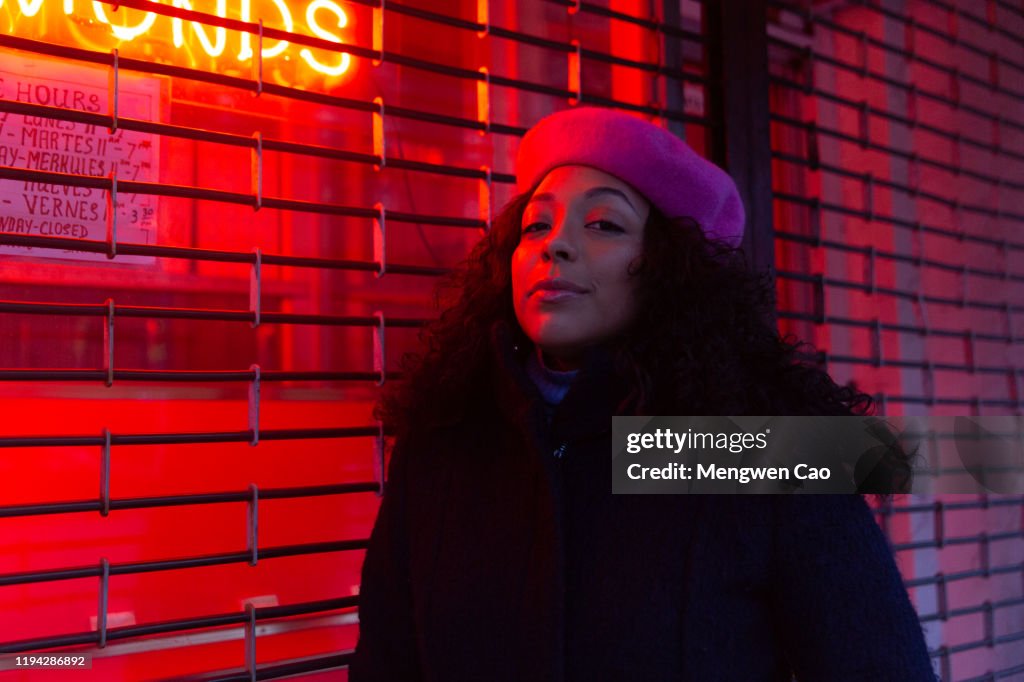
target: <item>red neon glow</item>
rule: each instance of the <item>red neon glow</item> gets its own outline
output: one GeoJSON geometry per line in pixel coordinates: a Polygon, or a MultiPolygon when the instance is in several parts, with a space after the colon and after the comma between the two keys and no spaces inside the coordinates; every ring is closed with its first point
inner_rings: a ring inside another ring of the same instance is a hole
{"type": "MultiPolygon", "coordinates": [[[[243,32],[232,32],[237,38],[232,39],[227,29],[129,8],[115,9],[97,0],[0,0],[0,22],[7,18],[5,29],[13,34],[51,38],[52,32],[63,27],[71,34],[72,42],[91,49],[107,50],[137,44],[141,52],[149,54],[155,44],[171,47],[173,52],[183,52],[194,67],[202,55],[215,59],[231,55],[236,62],[251,64],[254,57],[253,35],[243,32]]],[[[291,32],[296,31],[296,14],[305,24],[305,33],[338,44],[344,43],[342,30],[349,26],[349,15],[335,0],[312,0],[297,8],[282,0],[257,0],[259,11],[254,11],[254,0],[226,0],[216,0],[211,13],[250,22],[263,18],[265,24],[291,32]]],[[[336,77],[345,73],[351,68],[351,56],[304,47],[296,51],[302,63],[319,74],[336,77]]],[[[266,40],[260,52],[263,62],[277,58],[292,59],[287,53],[291,42],[280,40],[266,40]]],[[[208,11],[209,0],[170,0],[163,3],[180,9],[208,11]]]]}

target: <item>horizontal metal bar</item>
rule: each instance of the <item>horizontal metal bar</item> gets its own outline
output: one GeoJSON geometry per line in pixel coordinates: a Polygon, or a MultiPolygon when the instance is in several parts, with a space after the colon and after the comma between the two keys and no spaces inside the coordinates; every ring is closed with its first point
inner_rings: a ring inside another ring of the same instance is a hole
{"type": "MultiPolygon", "coordinates": [[[[452,127],[521,137],[525,135],[527,128],[522,126],[507,124],[494,121],[489,123],[475,119],[470,119],[424,111],[393,105],[387,105],[387,115],[391,117],[402,118],[452,127]]],[[[317,93],[309,93],[313,96],[308,101],[319,102],[321,96],[329,100],[330,96],[317,93]]],[[[297,93],[306,93],[311,91],[298,90],[297,93]]]]}
{"type": "MultiPolygon", "coordinates": [[[[694,42],[703,42],[703,36],[676,26],[620,12],[613,11],[599,5],[581,1],[579,8],[582,12],[590,13],[630,23],[653,30],[685,38],[694,42]]],[[[390,0],[384,5],[384,9],[397,13],[422,19],[449,26],[477,32],[481,32],[487,28],[493,31],[495,27],[464,19],[396,3],[390,0]]],[[[380,7],[379,0],[350,0],[355,4],[376,8],[380,7]]],[[[573,0],[545,0],[548,2],[566,7],[577,6],[573,0]]]]}
{"type": "MultiPolygon", "coordinates": [[[[1003,241],[929,225],[909,220],[876,213],[871,213],[870,220],[885,223],[919,232],[930,233],[959,240],[984,244],[1002,249],[1012,249],[1019,250],[1024,248],[1024,242],[1003,241]]],[[[815,197],[808,197],[777,191],[773,191],[773,198],[780,201],[786,201],[846,215],[851,215],[866,220],[870,216],[865,211],[823,201],[815,197]]]]}
{"type": "MultiPolygon", "coordinates": [[[[174,570],[240,563],[249,563],[252,555],[250,551],[246,551],[181,558],[110,564],[110,576],[174,570]]],[[[277,558],[366,549],[369,540],[362,539],[289,545],[259,549],[258,555],[261,560],[277,558]]],[[[4,586],[96,577],[102,575],[99,567],[87,566],[16,573],[0,574],[0,586],[4,586]]]]}
{"type": "MultiPolygon", "coordinates": [[[[120,69],[167,76],[255,92],[261,87],[264,93],[298,101],[304,101],[344,109],[366,112],[379,111],[379,106],[374,103],[270,83],[212,73],[197,69],[119,57],[118,62],[120,69]]],[[[492,122],[488,128],[487,123],[478,120],[426,112],[405,107],[387,106],[388,116],[430,122],[457,128],[496,133],[521,137],[526,133],[527,127],[492,122]]],[[[0,33],[0,46],[76,61],[112,66],[113,59],[111,54],[27,39],[0,33]]]]}
{"type": "MultiPolygon", "coordinates": [[[[370,102],[244,78],[223,75],[192,68],[119,57],[118,62],[119,69],[206,83],[253,92],[261,91],[266,94],[299,101],[304,101],[339,108],[370,113],[379,111],[379,105],[370,102]]],[[[113,56],[109,53],[59,45],[0,33],[0,46],[59,58],[109,66],[113,66],[113,56]]],[[[528,128],[495,122],[488,123],[478,120],[427,112],[400,106],[388,106],[388,116],[423,121],[459,128],[522,137],[528,128]]],[[[146,4],[146,12],[166,5],[146,4]]]]}
{"type": "Polygon", "coordinates": [[[146,0],[98,0],[112,8],[127,7],[167,17],[186,20],[208,26],[223,28],[267,39],[283,41],[333,52],[345,53],[366,59],[379,60],[386,57],[387,53],[347,43],[342,43],[260,24],[259,22],[251,22],[220,16],[206,12],[176,6],[151,3],[146,0]]]}
{"type": "MultiPolygon", "coordinates": [[[[179,506],[252,501],[251,491],[240,491],[133,498],[111,499],[109,503],[109,510],[146,509],[179,506]]],[[[377,492],[379,488],[377,481],[361,483],[349,483],[302,487],[260,489],[259,494],[260,499],[286,499],[368,492],[377,492]]],[[[0,506],[0,518],[5,518],[99,511],[102,504],[97,500],[79,500],[36,504],[0,506]]]]}
{"type": "MultiPolygon", "coordinates": [[[[107,630],[107,641],[117,641],[139,637],[217,627],[245,623],[249,617],[245,612],[216,614],[198,617],[119,627],[107,630]]],[[[320,613],[358,606],[358,596],[349,596],[332,599],[269,607],[258,607],[254,609],[257,622],[300,615],[320,613]]],[[[0,643],[0,653],[16,653],[42,650],[73,645],[92,643],[98,641],[98,632],[83,632],[64,635],[37,638],[0,643]]]]}
{"type": "MultiPolygon", "coordinates": [[[[255,372],[248,370],[131,370],[113,370],[113,380],[120,382],[125,381],[178,383],[251,382],[255,380],[255,372]]],[[[272,370],[261,370],[259,377],[261,382],[379,382],[380,374],[376,371],[310,371],[304,372],[272,370]]],[[[40,368],[36,369],[0,369],[0,381],[104,381],[109,374],[104,369],[62,369],[40,368]]],[[[403,373],[388,371],[388,379],[401,380],[403,373]]]]}
{"type": "MultiPolygon", "coordinates": [[[[809,53],[812,58],[835,68],[856,74],[860,77],[876,81],[885,85],[913,93],[917,96],[942,104],[953,110],[962,110],[1000,124],[1005,124],[1024,131],[1024,120],[1008,118],[974,106],[952,99],[945,94],[917,88],[915,84],[852,64],[809,48],[809,53]]],[[[1000,89],[999,94],[1024,102],[1024,94],[1000,89]]],[[[994,89],[986,81],[981,84],[987,89],[994,89]]],[[[789,45],[775,38],[769,37],[781,44],[789,45]]],[[[968,78],[960,77],[964,80],[972,80],[968,78]]]]}
{"type": "MultiPolygon", "coordinates": [[[[943,619],[943,614],[939,612],[919,615],[919,622],[924,623],[932,621],[949,619],[986,612],[986,606],[982,604],[974,606],[964,607],[948,610],[943,619]]],[[[990,602],[990,608],[994,611],[1005,608],[1012,608],[1024,605],[1024,598],[1014,598],[994,602],[990,602]]]]}
{"type": "Polygon", "coordinates": [[[954,645],[947,645],[946,647],[950,655],[982,648],[988,648],[1000,644],[1004,644],[1024,639],[1024,631],[1020,631],[1016,633],[994,637],[991,643],[986,639],[954,645]]]}
{"type": "Polygon", "coordinates": [[[882,358],[877,360],[871,357],[865,357],[841,354],[834,354],[820,351],[817,358],[806,357],[807,361],[816,359],[834,363],[864,366],[885,367],[894,367],[908,369],[955,371],[966,373],[991,374],[1006,375],[1011,372],[1020,374],[1024,377],[1024,368],[1015,368],[1003,366],[992,366],[980,365],[972,366],[957,364],[882,358]]]}
{"type": "Polygon", "coordinates": [[[706,40],[702,34],[686,30],[680,27],[613,10],[598,4],[582,1],[578,3],[574,0],[544,0],[547,2],[568,8],[578,6],[580,11],[629,23],[697,43],[702,43],[706,40]]]}
{"type": "MultiPolygon", "coordinates": [[[[907,437],[920,439],[933,436],[936,442],[955,445],[961,437],[954,429],[944,430],[938,429],[930,431],[922,428],[913,428],[912,424],[904,431],[907,437]]],[[[971,474],[964,467],[946,467],[938,468],[933,466],[920,469],[923,475],[932,477],[939,476],[967,476],[971,474]]],[[[933,501],[917,511],[934,513],[937,505],[941,505],[944,512],[948,511],[947,507],[952,506],[940,501],[933,501]]],[[[994,472],[1012,472],[1019,471],[1019,467],[1013,466],[993,466],[990,470],[994,472]]],[[[975,502],[958,508],[959,510],[978,509],[986,509],[985,504],[975,502]]],[[[1015,437],[1021,434],[1019,430],[1014,429],[1007,431],[998,431],[997,434],[1009,437],[1015,437]]],[[[916,416],[897,417],[891,419],[905,419],[916,418],[916,416]]],[[[976,493],[977,497],[984,498],[984,493],[976,493]]],[[[882,416],[885,420],[890,418],[882,416]]],[[[989,507],[994,506],[990,502],[989,507]]],[[[875,514],[881,514],[877,510],[875,514]]]]}
{"type": "MultiPolygon", "coordinates": [[[[256,258],[253,252],[239,252],[118,242],[118,253],[122,255],[135,255],[182,259],[200,262],[229,262],[252,264],[256,258]]],[[[16,234],[0,232],[0,245],[25,246],[36,248],[103,253],[107,252],[109,245],[106,241],[16,234]]],[[[261,254],[262,265],[268,265],[373,272],[379,270],[379,265],[373,262],[318,258],[272,254],[261,254]]],[[[427,276],[439,276],[450,272],[448,268],[393,263],[388,262],[388,274],[427,276]]]]}
{"type": "MultiPolygon", "coordinates": [[[[117,192],[213,201],[230,204],[250,206],[254,204],[254,195],[214,189],[146,182],[117,180],[117,192]]],[[[26,169],[8,166],[0,166],[0,179],[15,180],[84,187],[110,191],[113,182],[111,178],[26,169]]],[[[264,208],[372,219],[381,215],[378,209],[269,197],[263,196],[260,205],[264,208]]],[[[432,216],[395,211],[387,214],[391,220],[416,224],[481,229],[486,225],[483,220],[442,216],[432,216]]]]}
{"type": "MultiPolygon", "coordinates": [[[[295,33],[270,27],[262,27],[257,23],[231,19],[204,12],[148,2],[148,0],[99,0],[108,5],[130,7],[164,16],[186,19],[209,26],[221,27],[268,39],[281,40],[329,51],[345,53],[371,60],[391,63],[449,76],[453,76],[474,82],[483,79],[483,75],[475,70],[441,64],[384,50],[380,51],[295,33]]],[[[508,78],[507,86],[534,92],[546,86],[508,78]]],[[[122,68],[127,68],[122,60],[122,68]]]]}
{"type": "MultiPolygon", "coordinates": [[[[1024,530],[1018,530],[999,533],[985,534],[979,534],[967,536],[954,536],[956,537],[944,536],[941,540],[942,546],[955,546],[972,544],[979,545],[984,541],[997,542],[1011,540],[1017,540],[1024,539],[1024,530]]],[[[933,547],[931,543],[938,542],[938,539],[924,541],[925,544],[913,543],[909,543],[893,544],[894,551],[903,551],[912,547],[933,547]]]]}
{"type": "MultiPolygon", "coordinates": [[[[263,680],[292,677],[298,674],[331,670],[349,665],[353,652],[305,658],[299,661],[280,662],[258,665],[256,669],[256,679],[263,680]]],[[[221,671],[192,675],[185,678],[178,678],[175,682],[248,682],[252,679],[250,671],[239,668],[236,672],[227,672],[221,671]]]]}
{"type": "MultiPolygon", "coordinates": [[[[584,93],[579,98],[580,104],[593,104],[610,108],[612,107],[658,117],[670,120],[699,125],[711,129],[719,128],[720,122],[705,116],[695,116],[657,107],[627,103],[610,98],[584,93]]],[[[575,97],[575,93],[570,93],[571,97],[575,97]]],[[[490,81],[494,82],[493,76],[490,81]]]]}
{"type": "Polygon", "coordinates": [[[923,540],[917,542],[901,544],[897,550],[894,546],[894,551],[903,551],[901,552],[914,551],[924,549],[942,549],[945,543],[941,540],[923,540]]]}
{"type": "MultiPolygon", "coordinates": [[[[833,21],[821,13],[814,13],[809,16],[812,23],[823,26],[829,30],[862,40],[875,47],[952,75],[957,73],[955,69],[926,58],[903,47],[886,42],[864,32],[847,27],[833,21]]],[[[1002,54],[995,54],[989,50],[961,41],[958,45],[980,56],[987,58],[995,57],[998,61],[1010,67],[1024,72],[1024,63],[1019,63],[1010,59],[1002,54]]],[[[923,25],[913,21],[915,29],[923,29],[923,25]]],[[[928,33],[942,33],[934,29],[928,28],[928,33]]],[[[905,20],[909,26],[910,18],[905,16],[905,20]]],[[[948,38],[943,32],[941,37],[948,38]]]]}
{"type": "MultiPolygon", "coordinates": [[[[430,216],[409,212],[388,210],[386,215],[389,221],[403,222],[415,224],[457,227],[465,228],[482,229],[486,228],[486,222],[478,219],[456,218],[444,216],[430,216]]],[[[379,218],[379,210],[375,210],[374,216],[379,218]]],[[[268,205],[268,201],[265,197],[264,206],[268,205]]]]}
{"type": "MultiPolygon", "coordinates": [[[[256,90],[259,84],[255,81],[216,73],[135,59],[118,57],[119,69],[190,79],[201,82],[252,91],[256,90]]],[[[114,58],[110,52],[98,52],[75,47],[71,47],[4,34],[0,34],[0,47],[4,47],[72,60],[104,65],[113,67],[114,58]]],[[[362,108],[368,111],[376,109],[374,105],[347,98],[336,98],[338,104],[345,102],[351,108],[362,108]]],[[[296,90],[299,94],[304,91],[296,90]]]]}
{"type": "MultiPolygon", "coordinates": [[[[947,476],[949,479],[958,478],[965,480],[972,476],[971,472],[961,466],[933,466],[922,468],[918,473],[924,479],[934,479],[947,476]]],[[[1020,471],[1020,466],[994,466],[986,470],[995,473],[1015,473],[1020,471]]],[[[955,432],[935,434],[936,439],[954,444],[958,440],[955,432]]],[[[924,437],[924,432],[918,431],[908,434],[912,437],[924,437]]],[[[984,544],[984,538],[972,541],[980,545],[984,544]]],[[[1017,431],[1008,435],[1017,436],[1021,432],[1017,431]]],[[[944,545],[946,544],[944,540],[940,540],[944,545]]]]}
{"type": "MultiPolygon", "coordinates": [[[[927,58],[903,47],[886,42],[865,32],[847,27],[831,20],[821,13],[802,14],[814,25],[823,27],[831,31],[855,38],[871,46],[902,57],[908,61],[917,62],[942,73],[947,76],[960,77],[990,90],[992,85],[987,78],[973,75],[927,58]]],[[[1010,59],[961,40],[956,44],[988,59],[993,57],[1010,67],[1024,72],[1024,65],[1010,59]]],[[[915,30],[921,30],[925,25],[905,17],[905,23],[913,25],[915,30]]],[[[992,88],[997,92],[1002,92],[1018,98],[1017,93],[1000,88],[992,88]]],[[[860,73],[864,70],[858,65],[855,69],[860,73]]],[[[932,29],[927,32],[940,33],[932,29]]],[[[949,35],[941,34],[948,39],[949,35]]]]}
{"type": "MultiPolygon", "coordinates": [[[[963,308],[995,310],[1003,313],[1008,309],[1013,312],[1024,312],[1024,304],[1017,305],[1006,303],[991,303],[977,300],[944,298],[936,296],[923,294],[918,291],[907,291],[886,287],[875,286],[873,289],[866,283],[825,277],[823,281],[826,286],[848,289],[858,289],[868,293],[893,297],[911,301],[953,306],[963,308]]],[[[787,278],[794,279],[804,277],[815,278],[815,275],[805,275],[801,273],[779,270],[779,277],[784,271],[787,278]]]]}
{"type": "Polygon", "coordinates": [[[1005,272],[971,267],[965,264],[957,264],[939,261],[915,255],[904,254],[858,246],[826,239],[818,239],[812,236],[777,229],[773,232],[777,239],[847,253],[857,253],[868,257],[873,252],[875,258],[911,264],[921,268],[926,267],[964,275],[965,274],[1008,282],[1019,282],[1024,283],[1024,275],[1015,275],[1005,272]]]}
{"type": "MultiPolygon", "coordinates": [[[[851,69],[863,78],[868,78],[888,86],[908,92],[912,92],[917,96],[946,106],[951,109],[964,111],[1000,125],[1004,125],[1024,131],[1024,121],[1017,120],[993,113],[959,101],[954,101],[944,94],[918,88],[914,85],[870,70],[866,71],[858,66],[851,65],[818,52],[810,51],[810,48],[801,48],[803,52],[808,52],[811,57],[836,68],[845,69],[851,69]]],[[[769,40],[779,45],[792,48],[787,42],[773,36],[769,35],[769,40]]],[[[778,76],[772,76],[773,81],[780,81],[787,80],[778,76]]],[[[799,89],[807,91],[806,85],[799,85],[799,89]]]]}
{"type": "MultiPolygon", "coordinates": [[[[246,431],[132,434],[111,435],[111,445],[160,445],[239,442],[251,443],[253,438],[252,430],[246,431]]],[[[259,440],[291,440],[369,437],[379,435],[379,426],[366,427],[307,428],[303,429],[259,429],[259,440]]],[[[56,447],[79,446],[99,446],[104,444],[105,440],[103,436],[82,435],[61,435],[57,436],[0,436],[0,448],[13,447],[56,447]]]]}
{"type": "MultiPolygon", "coordinates": [[[[874,320],[860,320],[838,316],[827,315],[820,321],[814,314],[803,311],[779,309],[779,316],[788,319],[819,322],[824,325],[836,325],[851,326],[870,329],[874,326],[874,320]]],[[[879,323],[880,328],[886,331],[892,331],[916,334],[923,336],[964,338],[965,334],[974,330],[962,330],[918,327],[911,325],[887,323],[879,323]]],[[[986,334],[974,332],[975,339],[1009,344],[1015,340],[1006,335],[986,334]]],[[[798,279],[791,275],[789,279],[798,279]]],[[[779,279],[783,277],[782,272],[779,279]]]]}
{"type": "Polygon", "coordinates": [[[20,642],[13,642],[8,644],[0,643],[0,653],[17,653],[39,649],[64,648],[98,643],[100,636],[98,632],[90,632],[37,638],[20,642]]]}
{"type": "MultiPolygon", "coordinates": [[[[707,85],[708,81],[706,77],[654,63],[650,63],[619,57],[588,49],[581,48],[580,53],[582,57],[598,62],[630,68],[685,82],[707,85]]],[[[710,122],[710,119],[705,119],[705,122],[710,122]]],[[[494,33],[493,26],[490,31],[494,33]]]]}
{"type": "MultiPolygon", "coordinates": [[[[226,28],[269,39],[282,40],[297,44],[389,63],[475,82],[484,80],[487,76],[477,70],[443,64],[383,50],[379,51],[268,27],[255,23],[221,17],[210,13],[153,3],[148,0],[99,0],[109,5],[129,7],[166,16],[190,20],[209,26],[226,28]]],[[[521,91],[568,97],[576,95],[572,91],[490,73],[489,78],[491,83],[498,84],[521,91]]],[[[683,112],[671,111],[666,113],[666,118],[701,122],[701,118],[687,115],[683,112]]],[[[626,103],[616,100],[610,100],[609,107],[626,108],[626,103]]],[[[484,25],[473,25],[473,31],[482,30],[484,25]]],[[[394,3],[387,3],[386,9],[395,9],[394,3]]],[[[125,61],[121,61],[121,68],[127,68],[125,61]]],[[[417,11],[406,6],[407,11],[417,11]]],[[[268,92],[264,84],[263,91],[268,92]]],[[[707,125],[711,120],[704,120],[707,125]]]]}
{"type": "MultiPolygon", "coordinates": [[[[180,308],[118,305],[113,307],[116,315],[123,318],[184,319],[245,322],[254,322],[254,312],[238,310],[220,310],[201,308],[180,308]]],[[[0,301],[0,312],[30,314],[57,314],[104,317],[109,314],[109,306],[101,304],[0,301]]],[[[264,312],[261,313],[261,323],[326,325],[335,326],[376,327],[381,323],[378,317],[264,312]]],[[[404,318],[388,317],[384,326],[395,328],[419,328],[431,320],[425,318],[404,318]]]]}
{"type": "MultiPolygon", "coordinates": [[[[986,151],[995,155],[1001,155],[1019,161],[1024,161],[1024,153],[979,140],[972,137],[933,126],[899,114],[875,107],[869,104],[865,108],[862,103],[816,87],[808,89],[805,85],[791,79],[771,74],[770,81],[775,84],[780,85],[822,98],[847,107],[865,111],[871,115],[934,134],[950,141],[957,141],[986,151]]],[[[860,144],[865,143],[860,137],[817,125],[772,112],[772,120],[807,130],[811,130],[860,144]]],[[[953,172],[957,167],[943,161],[868,141],[868,148],[874,149],[907,159],[915,159],[921,163],[953,172]]],[[[998,183],[999,178],[961,167],[960,172],[993,184],[998,183]]]]}
{"type": "MultiPolygon", "coordinates": [[[[376,111],[380,108],[373,103],[243,78],[223,75],[190,68],[120,57],[119,69],[169,76],[255,92],[261,90],[266,94],[342,108],[368,112],[376,111]]],[[[433,64],[424,60],[398,55],[388,55],[387,61],[413,68],[418,68],[480,82],[486,77],[493,83],[520,90],[563,97],[576,96],[574,92],[567,90],[490,74],[485,76],[477,71],[433,64]]],[[[522,137],[526,133],[527,127],[493,122],[487,122],[390,105],[387,115],[461,128],[522,137]]],[[[108,53],[62,46],[0,34],[0,46],[93,63],[110,65],[113,57],[108,53]]],[[[604,102],[609,107],[638,111],[671,119],[713,127],[716,123],[709,118],[690,115],[680,111],[644,107],[610,99],[599,99],[585,92],[581,94],[585,101],[604,102]]],[[[148,0],[126,0],[120,5],[139,4],[142,10],[160,12],[168,6],[146,4],[148,0]]],[[[340,43],[327,42],[335,50],[339,50],[340,43]]],[[[101,0],[113,5],[115,0],[101,0]]],[[[177,12],[194,12],[170,8],[177,12]]]]}
{"type": "MultiPolygon", "coordinates": [[[[565,54],[574,53],[575,49],[571,44],[502,27],[484,24],[424,9],[388,2],[384,8],[395,13],[476,33],[480,33],[486,30],[491,36],[523,45],[530,45],[553,50],[565,54]]],[[[624,66],[655,73],[675,79],[705,84],[706,79],[698,75],[665,65],[628,59],[599,51],[583,49],[580,55],[594,61],[624,66]]],[[[636,22],[651,30],[659,30],[661,24],[612,11],[610,18],[636,22]]],[[[694,43],[701,41],[702,37],[691,32],[681,31],[688,38],[695,37],[694,43]]],[[[379,7],[376,2],[366,2],[366,6],[379,7]]],[[[592,6],[591,11],[601,11],[600,7],[592,6]]]]}
{"type": "MultiPolygon", "coordinates": [[[[487,180],[504,184],[515,184],[515,174],[491,171],[489,177],[487,172],[470,168],[457,167],[414,160],[394,158],[385,156],[385,166],[403,170],[411,170],[420,172],[474,179],[487,180]]],[[[388,262],[388,272],[391,272],[391,263],[388,262]]],[[[392,109],[389,107],[387,112],[391,113],[392,109]]]]}
{"type": "MultiPolygon", "coordinates": [[[[940,575],[914,578],[903,582],[909,588],[935,585],[942,581],[947,583],[974,578],[986,577],[985,572],[981,569],[974,569],[953,573],[945,573],[940,575]]],[[[1008,574],[1024,572],[1024,564],[1018,563],[989,568],[989,574],[1008,574]]]]}
{"type": "Polygon", "coordinates": [[[1016,400],[1002,399],[979,399],[975,397],[966,397],[962,398],[952,397],[938,397],[885,394],[885,402],[925,405],[945,405],[954,406],[1015,408],[1019,406],[1016,400]]]}
{"type": "MultiPolygon", "coordinates": [[[[944,500],[942,504],[944,511],[971,511],[1002,507],[1024,507],[1024,497],[1020,496],[1008,497],[980,497],[974,501],[944,500]]],[[[935,508],[934,503],[926,503],[903,505],[894,505],[890,503],[879,508],[875,513],[883,516],[888,515],[914,513],[933,513],[935,508]]]]}
{"type": "Polygon", "coordinates": [[[1024,8],[1012,5],[1008,0],[995,0],[995,4],[1000,7],[1007,11],[1018,15],[1019,17],[1024,18],[1024,8]]]}
{"type": "MultiPolygon", "coordinates": [[[[116,119],[116,126],[121,129],[245,148],[255,148],[257,143],[254,135],[243,135],[124,117],[119,115],[116,119]]],[[[4,112],[63,121],[68,121],[109,128],[114,127],[114,116],[43,105],[0,99],[0,112],[4,112]]],[[[321,158],[356,163],[370,166],[380,165],[381,159],[375,155],[348,151],[332,147],[320,146],[261,137],[259,143],[264,151],[276,151],[308,157],[321,158]]],[[[488,179],[487,173],[477,168],[466,168],[384,156],[385,166],[447,176],[484,180],[488,179]]],[[[491,172],[490,179],[498,183],[515,184],[515,175],[510,173],[491,172]]]]}
{"type": "MultiPolygon", "coordinates": [[[[973,81],[986,88],[992,88],[992,84],[985,80],[965,74],[902,48],[869,36],[865,33],[836,24],[819,12],[815,12],[802,7],[796,7],[774,0],[769,0],[770,4],[800,15],[810,24],[823,26],[827,29],[855,37],[877,47],[923,63],[929,67],[943,72],[948,76],[967,76],[973,81]]],[[[947,31],[935,28],[920,22],[912,17],[884,8],[878,3],[865,0],[854,0],[858,5],[878,11],[891,18],[903,23],[904,29],[908,28],[925,33],[944,41],[952,47],[962,47],[971,52],[989,58],[993,55],[992,51],[955,36],[950,36],[947,31]]],[[[1019,36],[1000,27],[989,24],[982,19],[962,10],[948,9],[957,12],[957,16],[972,18],[988,31],[994,31],[1023,44],[1024,40],[1019,36]]],[[[1018,70],[1024,70],[1024,65],[1001,55],[996,56],[1008,66],[1018,70]]],[[[864,69],[858,66],[853,69],[859,74],[864,74],[864,69]]],[[[1022,95],[1008,90],[1003,93],[1018,97],[1022,95]]]]}
{"type": "MultiPolygon", "coordinates": [[[[873,184],[902,192],[913,198],[926,200],[942,204],[949,208],[959,209],[991,217],[1014,220],[1024,222],[1024,213],[998,210],[985,205],[962,203],[945,195],[935,194],[919,188],[877,176],[861,173],[825,162],[811,160],[799,155],[786,153],[773,150],[771,158],[794,164],[823,171],[865,183],[868,177],[873,184]]],[[[1004,186],[1019,191],[1024,191],[1024,183],[1003,182],[1004,186]]]]}
{"type": "Polygon", "coordinates": [[[1022,673],[1024,673],[1024,663],[1007,668],[1003,668],[988,672],[983,675],[965,678],[959,682],[991,682],[1022,673]]]}
{"type": "Polygon", "coordinates": [[[445,14],[406,5],[391,1],[382,3],[377,0],[353,0],[354,3],[373,8],[381,8],[399,14],[447,26],[475,32],[481,32],[488,28],[486,25],[473,21],[445,14]]]}
{"type": "MultiPolygon", "coordinates": [[[[955,13],[958,17],[963,18],[987,30],[996,32],[1018,44],[1024,46],[1024,37],[1017,34],[997,24],[991,24],[985,19],[952,4],[941,0],[924,0],[929,4],[937,7],[949,13],[955,13]]],[[[947,41],[954,46],[962,46],[968,43],[957,36],[947,36],[947,41]]],[[[864,0],[858,0],[862,5],[874,8],[875,4],[864,0]]],[[[923,25],[916,22],[917,27],[923,25]]]]}
{"type": "MultiPolygon", "coordinates": [[[[205,628],[201,632],[181,633],[169,632],[139,639],[108,642],[103,646],[91,643],[75,647],[59,646],[55,647],[45,646],[34,651],[62,648],[65,653],[88,654],[95,660],[130,655],[172,650],[217,643],[242,641],[245,636],[245,627],[248,623],[205,628]]],[[[320,616],[315,612],[311,615],[260,623],[260,637],[275,637],[279,635],[291,635],[315,629],[339,628],[358,624],[358,616],[353,609],[341,608],[320,616]]],[[[291,608],[295,605],[290,605],[276,608],[291,608]]],[[[306,602],[301,604],[317,604],[317,602],[306,602]]],[[[333,600],[321,600],[325,604],[333,600]]],[[[147,628],[148,624],[137,627],[147,628]]]]}

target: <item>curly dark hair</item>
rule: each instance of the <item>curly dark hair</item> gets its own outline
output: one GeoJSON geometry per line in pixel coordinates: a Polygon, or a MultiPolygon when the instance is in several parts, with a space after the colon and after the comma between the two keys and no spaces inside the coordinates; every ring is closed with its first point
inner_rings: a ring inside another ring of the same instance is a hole
{"type": "MultiPolygon", "coordinates": [[[[693,219],[671,220],[652,206],[645,226],[642,255],[631,270],[636,280],[637,317],[628,329],[610,342],[614,351],[614,367],[631,389],[616,412],[622,415],[873,415],[874,399],[852,386],[838,386],[826,372],[801,360],[812,348],[791,336],[781,337],[771,321],[775,300],[771,275],[753,273],[746,264],[742,251],[708,238],[693,219]]],[[[532,343],[521,330],[513,309],[511,259],[519,241],[521,220],[532,191],[514,197],[495,218],[491,229],[464,261],[439,283],[435,299],[443,313],[420,333],[425,352],[405,354],[401,366],[407,380],[384,393],[374,413],[390,431],[399,436],[413,426],[433,426],[459,420],[489,402],[489,330],[499,319],[507,322],[522,353],[532,352],[532,343]]]]}

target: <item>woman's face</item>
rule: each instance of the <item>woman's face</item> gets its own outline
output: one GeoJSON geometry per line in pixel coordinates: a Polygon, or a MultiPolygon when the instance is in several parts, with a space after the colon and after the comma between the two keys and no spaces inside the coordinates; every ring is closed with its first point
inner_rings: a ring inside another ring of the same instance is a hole
{"type": "Polygon", "coordinates": [[[512,257],[512,283],[514,310],[524,332],[558,366],[564,368],[575,366],[581,349],[606,339],[625,329],[634,315],[634,284],[629,271],[631,265],[641,256],[645,224],[650,210],[648,202],[627,184],[602,171],[584,166],[561,166],[550,171],[537,188],[524,211],[519,243],[512,257]]]}

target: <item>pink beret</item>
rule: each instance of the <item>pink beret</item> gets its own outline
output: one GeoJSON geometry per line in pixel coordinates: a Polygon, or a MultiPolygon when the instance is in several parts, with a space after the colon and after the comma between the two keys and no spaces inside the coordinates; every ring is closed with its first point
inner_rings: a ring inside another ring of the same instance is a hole
{"type": "Polygon", "coordinates": [[[708,237],[736,246],[741,242],[745,219],[743,206],[734,182],[726,172],[700,156],[682,140],[668,131],[631,114],[595,107],[578,107],[550,114],[528,131],[519,146],[516,164],[517,189],[520,194],[531,189],[553,168],[566,165],[585,165],[607,172],[632,186],[669,218],[690,217],[698,222],[708,237]]]}

